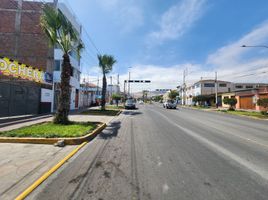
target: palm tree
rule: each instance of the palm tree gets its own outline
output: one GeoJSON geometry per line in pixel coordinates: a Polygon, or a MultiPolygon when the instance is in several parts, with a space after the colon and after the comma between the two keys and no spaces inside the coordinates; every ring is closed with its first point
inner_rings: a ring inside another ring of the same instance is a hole
{"type": "Polygon", "coordinates": [[[113,56],[109,55],[98,55],[99,65],[100,69],[101,68],[103,75],[102,93],[101,106],[101,110],[105,110],[105,106],[106,100],[105,101],[106,93],[107,82],[106,79],[106,74],[108,74],[112,69],[113,65],[117,62],[114,58],[113,56]]]}
{"type": "Polygon", "coordinates": [[[45,5],[43,8],[43,13],[40,19],[40,24],[44,32],[47,36],[51,46],[53,47],[56,45],[62,49],[63,53],[63,61],[62,65],[61,78],[59,99],[58,106],[56,114],[54,118],[54,123],[61,124],[69,124],[68,116],[70,108],[70,89],[71,91],[70,83],[70,79],[72,67],[70,61],[69,53],[72,51],[77,53],[78,57],[80,57],[80,52],[84,47],[82,42],[77,31],[76,31],[71,23],[60,10],[53,7],[49,5],[45,5]]]}

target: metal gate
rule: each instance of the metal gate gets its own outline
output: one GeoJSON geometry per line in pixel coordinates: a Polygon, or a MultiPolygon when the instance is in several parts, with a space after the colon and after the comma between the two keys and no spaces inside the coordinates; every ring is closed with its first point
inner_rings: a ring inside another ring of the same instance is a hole
{"type": "Polygon", "coordinates": [[[37,114],[39,113],[40,91],[40,87],[28,86],[14,84],[4,83],[0,83],[0,117],[4,117],[20,115],[33,114],[37,114]]]}

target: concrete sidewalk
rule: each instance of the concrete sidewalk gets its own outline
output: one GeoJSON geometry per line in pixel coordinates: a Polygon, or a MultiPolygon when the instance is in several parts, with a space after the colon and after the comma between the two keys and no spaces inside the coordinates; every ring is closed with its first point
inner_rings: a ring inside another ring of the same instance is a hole
{"type": "Polygon", "coordinates": [[[52,145],[23,144],[15,144],[1,143],[0,146],[0,185],[0,200],[8,200],[13,199],[22,192],[28,187],[43,174],[56,164],[62,159],[69,154],[69,153],[78,146],[66,146],[62,148],[52,146],[52,145]]]}
{"type": "MultiPolygon", "coordinates": [[[[26,144],[20,144],[0,143],[0,200],[6,200],[13,199],[22,192],[47,171],[61,160],[77,147],[73,145],[61,148],[50,145],[26,144]]],[[[87,115],[71,114],[69,117],[70,120],[75,121],[85,121],[109,123],[115,116],[91,116],[87,115]]],[[[0,131],[6,131],[23,127],[46,121],[52,121],[52,117],[49,118],[43,119],[27,122],[17,124],[1,128],[0,127],[0,131]]]]}

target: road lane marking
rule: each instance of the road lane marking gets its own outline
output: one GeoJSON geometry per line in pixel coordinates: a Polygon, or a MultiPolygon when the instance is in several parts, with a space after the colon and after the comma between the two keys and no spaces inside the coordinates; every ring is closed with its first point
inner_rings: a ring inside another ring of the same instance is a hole
{"type": "Polygon", "coordinates": [[[166,182],[162,187],[162,191],[164,195],[165,194],[168,192],[169,188],[169,187],[166,182]]]}
{"type": "MultiPolygon", "coordinates": [[[[238,138],[244,140],[248,142],[251,142],[261,146],[265,148],[266,149],[268,149],[268,145],[266,144],[261,143],[256,140],[245,137],[244,137],[237,135],[227,132],[227,134],[238,138]]],[[[206,125],[206,124],[199,120],[195,120],[204,125],[206,125]]],[[[217,134],[223,135],[225,134],[218,133],[217,134]]],[[[214,127],[212,127],[215,129],[218,129],[214,127]]]]}
{"type": "Polygon", "coordinates": [[[180,129],[185,133],[189,135],[202,143],[221,153],[227,157],[228,157],[255,173],[262,177],[263,179],[268,180],[268,171],[259,167],[260,166],[255,165],[233,153],[213,142],[188,129],[183,127],[172,121],[167,117],[158,111],[152,110],[154,112],[158,114],[164,118],[171,124],[174,126],[178,127],[180,129]]]}

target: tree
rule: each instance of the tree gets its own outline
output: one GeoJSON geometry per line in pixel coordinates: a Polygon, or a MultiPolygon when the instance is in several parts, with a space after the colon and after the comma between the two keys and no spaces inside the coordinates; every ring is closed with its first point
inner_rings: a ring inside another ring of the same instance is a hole
{"type": "Polygon", "coordinates": [[[223,103],[229,105],[229,110],[235,110],[234,106],[237,104],[237,99],[235,98],[224,98],[223,101],[223,103]]]}
{"type": "Polygon", "coordinates": [[[61,78],[59,99],[58,106],[56,114],[54,118],[54,123],[61,124],[69,124],[68,116],[70,108],[70,79],[72,67],[70,61],[69,55],[71,51],[76,52],[79,58],[80,57],[80,53],[84,46],[82,42],[79,37],[79,33],[76,31],[71,23],[60,10],[53,7],[49,5],[45,5],[43,8],[43,13],[40,19],[40,24],[44,32],[48,38],[50,44],[53,48],[56,45],[62,49],[63,53],[63,61],[62,65],[61,78]]]}
{"type": "Polygon", "coordinates": [[[263,114],[267,114],[268,102],[268,98],[261,98],[263,99],[258,99],[257,101],[257,105],[264,107],[266,110],[267,111],[262,111],[263,114]]]}
{"type": "Polygon", "coordinates": [[[163,95],[160,95],[153,97],[153,100],[159,102],[163,101],[163,95]]]}
{"type": "Polygon", "coordinates": [[[112,97],[112,99],[116,101],[116,104],[118,108],[118,103],[120,99],[121,101],[122,97],[122,96],[118,94],[113,94],[112,97]]]}
{"type": "Polygon", "coordinates": [[[171,90],[168,95],[169,98],[173,100],[176,99],[177,96],[179,96],[179,93],[175,90],[171,90]]]}
{"type": "Polygon", "coordinates": [[[112,68],[116,61],[113,56],[104,54],[106,55],[98,55],[99,65],[100,68],[103,74],[102,93],[101,106],[101,110],[105,110],[106,98],[106,93],[107,85],[106,74],[107,74],[112,71],[112,68]]]}

